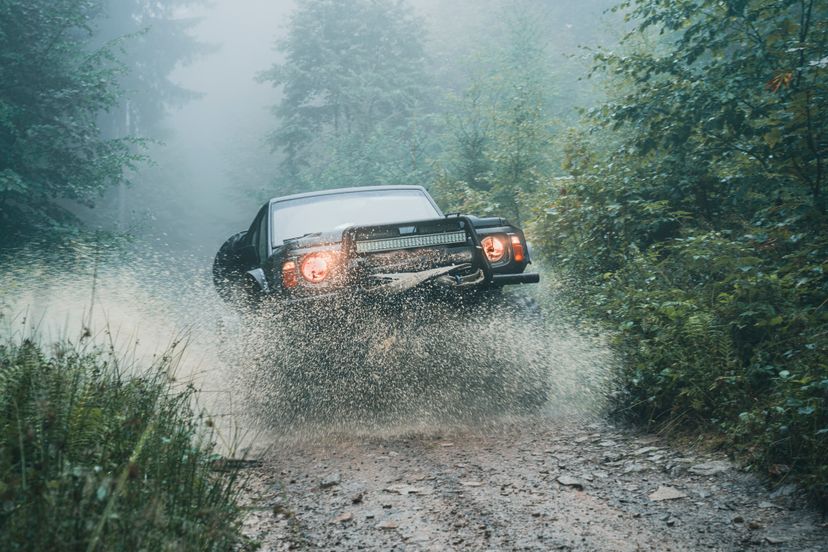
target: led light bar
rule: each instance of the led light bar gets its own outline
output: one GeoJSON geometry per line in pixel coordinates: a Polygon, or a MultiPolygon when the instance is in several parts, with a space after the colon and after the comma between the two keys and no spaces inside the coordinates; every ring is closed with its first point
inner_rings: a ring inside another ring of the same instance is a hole
{"type": "Polygon", "coordinates": [[[465,231],[452,232],[395,238],[360,241],[356,242],[356,249],[358,253],[364,253],[379,252],[413,248],[464,243],[466,242],[466,235],[465,231]]]}

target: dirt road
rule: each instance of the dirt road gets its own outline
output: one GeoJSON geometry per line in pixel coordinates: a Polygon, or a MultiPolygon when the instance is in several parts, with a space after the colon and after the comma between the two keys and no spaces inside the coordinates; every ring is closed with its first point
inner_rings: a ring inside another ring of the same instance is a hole
{"type": "Polygon", "coordinates": [[[245,525],[246,533],[262,543],[262,550],[314,549],[327,550],[674,550],[784,550],[807,551],[828,550],[828,528],[819,514],[807,508],[792,485],[769,491],[757,480],[720,456],[671,448],[655,436],[641,435],[602,422],[590,423],[538,417],[481,429],[399,432],[381,436],[337,436],[273,447],[251,471],[246,500],[251,509],[245,525]]]}

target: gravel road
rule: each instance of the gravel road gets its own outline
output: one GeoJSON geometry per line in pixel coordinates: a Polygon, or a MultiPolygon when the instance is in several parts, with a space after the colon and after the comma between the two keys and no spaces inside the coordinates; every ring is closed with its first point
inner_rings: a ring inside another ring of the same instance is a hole
{"type": "Polygon", "coordinates": [[[808,509],[796,488],[787,484],[770,491],[753,476],[715,454],[672,447],[656,436],[639,434],[601,421],[592,423],[547,417],[535,417],[478,428],[396,431],[378,435],[332,435],[302,441],[278,442],[260,455],[261,463],[248,471],[246,533],[263,544],[261,550],[597,550],[604,551],[767,550],[828,551],[828,525],[818,512],[808,509]]]}

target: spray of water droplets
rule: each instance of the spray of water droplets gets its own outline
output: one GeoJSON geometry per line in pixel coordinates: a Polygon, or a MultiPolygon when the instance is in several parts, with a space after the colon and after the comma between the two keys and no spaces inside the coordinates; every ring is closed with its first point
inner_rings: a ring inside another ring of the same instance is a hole
{"type": "Polygon", "coordinates": [[[194,383],[201,390],[199,401],[214,417],[279,436],[420,430],[457,425],[480,427],[527,414],[589,418],[602,410],[611,387],[612,356],[601,338],[578,330],[547,305],[542,318],[527,310],[520,289],[486,304],[460,309],[421,297],[387,308],[346,303],[285,309],[266,304],[257,309],[244,309],[223,303],[211,287],[208,262],[133,251],[129,259],[104,259],[90,250],[67,264],[25,255],[3,266],[0,299],[4,333],[18,334],[35,325],[43,339],[76,339],[88,332],[91,340],[129,352],[135,366],[146,365],[172,345],[184,340],[188,346],[176,378],[194,383]]]}

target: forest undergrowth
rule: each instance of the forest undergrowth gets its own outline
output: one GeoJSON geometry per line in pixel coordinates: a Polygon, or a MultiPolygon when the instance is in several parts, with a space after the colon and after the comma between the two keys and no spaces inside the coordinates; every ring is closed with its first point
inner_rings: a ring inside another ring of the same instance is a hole
{"type": "Polygon", "coordinates": [[[0,345],[0,549],[7,551],[76,550],[228,550],[241,545],[240,526],[243,513],[237,502],[240,485],[238,470],[223,470],[214,443],[215,436],[211,420],[193,410],[194,386],[174,382],[175,367],[181,355],[180,344],[163,353],[149,368],[132,365],[113,349],[91,345],[88,336],[75,343],[65,340],[48,345],[31,338],[9,338],[0,345]]]}

